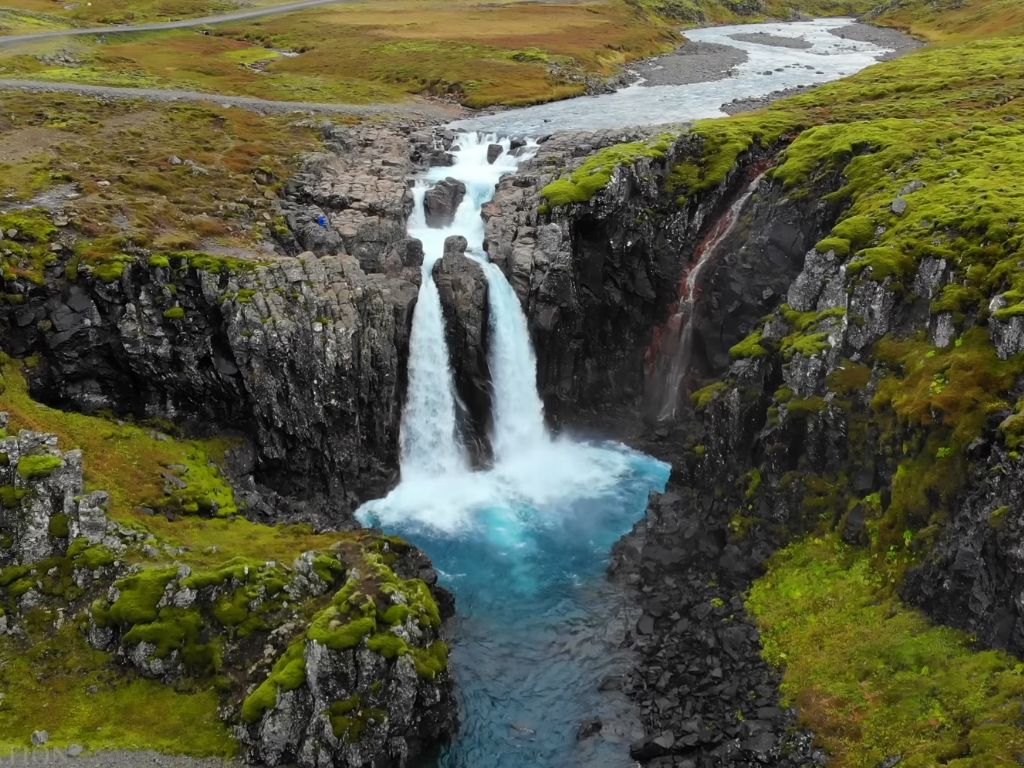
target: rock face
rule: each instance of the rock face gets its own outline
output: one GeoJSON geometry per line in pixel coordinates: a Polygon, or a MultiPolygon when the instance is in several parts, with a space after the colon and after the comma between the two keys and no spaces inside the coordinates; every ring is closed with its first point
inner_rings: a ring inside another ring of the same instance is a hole
{"type": "Polygon", "coordinates": [[[455,729],[456,720],[451,681],[447,669],[447,647],[440,638],[440,618],[450,616],[451,603],[439,592],[441,614],[427,584],[434,585],[437,577],[424,557],[406,549],[391,571],[370,561],[369,570],[385,583],[377,600],[389,603],[365,611],[361,589],[379,590],[381,585],[352,581],[368,575],[354,573],[329,606],[314,617],[306,637],[290,644],[268,678],[244,703],[241,715],[247,727],[243,737],[250,760],[273,766],[296,763],[304,768],[401,767],[417,764],[455,729]],[[284,669],[303,670],[303,676],[288,681],[284,669]],[[407,617],[394,621],[392,614],[407,617]],[[359,637],[373,634],[365,642],[359,637]]]}
{"type": "MultiPolygon", "coordinates": [[[[541,189],[579,156],[584,156],[609,143],[637,139],[637,134],[560,135],[544,143],[533,161],[525,165],[520,174],[503,179],[493,202],[486,208],[488,254],[507,272],[527,310],[538,359],[538,378],[548,412],[571,420],[576,413],[618,405],[636,406],[644,394],[657,329],[664,324],[678,297],[680,278],[703,234],[760,171],[764,156],[747,157],[719,187],[680,206],[666,184],[672,165],[700,149],[699,141],[685,137],[663,158],[644,159],[616,170],[608,186],[590,202],[556,208],[548,214],[538,214],[541,189]]],[[[699,376],[727,366],[729,348],[747,334],[755,319],[781,300],[791,279],[799,272],[807,249],[830,223],[836,212],[813,202],[788,201],[780,188],[764,182],[720,251],[720,266],[702,283],[705,296],[694,321],[698,329],[696,369],[699,376]]]]}
{"type": "Polygon", "coordinates": [[[486,437],[490,410],[490,377],[486,348],[488,323],[487,282],[480,264],[465,255],[467,240],[460,236],[453,236],[446,240],[443,258],[436,262],[433,269],[433,278],[437,286],[445,318],[447,339],[457,388],[461,400],[460,427],[462,434],[469,440],[473,455],[480,461],[487,456],[489,449],[486,437]]]}
{"type": "Polygon", "coordinates": [[[202,254],[137,254],[121,275],[107,282],[82,270],[73,281],[56,265],[45,286],[31,290],[25,303],[0,305],[0,332],[5,350],[16,355],[39,354],[32,382],[33,394],[49,402],[88,411],[108,409],[141,417],[155,416],[245,432],[255,447],[256,473],[260,482],[286,494],[304,498],[318,515],[337,521],[363,500],[383,493],[394,473],[411,315],[419,285],[422,247],[405,236],[405,218],[411,204],[405,180],[413,173],[416,138],[411,129],[375,128],[325,129],[329,153],[310,158],[280,204],[289,226],[281,233],[282,248],[293,255],[254,254],[252,259],[232,259],[202,254]]]}
{"type": "Polygon", "coordinates": [[[1019,543],[1024,535],[1024,462],[1003,448],[979,445],[975,449],[992,451],[978,467],[956,516],[921,566],[909,575],[903,589],[903,596],[923,608],[939,621],[963,629],[976,636],[982,644],[1009,649],[1018,655],[1024,655],[1024,607],[1020,597],[1024,592],[1024,565],[1021,561],[1019,543]]]}
{"type": "Polygon", "coordinates": [[[668,493],[653,502],[646,519],[618,544],[612,558],[612,576],[638,588],[637,606],[643,611],[634,630],[632,647],[639,657],[625,690],[638,702],[646,736],[631,745],[630,756],[644,764],[661,768],[684,765],[696,767],[769,765],[783,768],[826,765],[825,754],[813,748],[813,735],[796,730],[794,713],[778,705],[779,674],[760,657],[760,636],[745,611],[743,597],[771,549],[771,541],[732,543],[723,532],[722,508],[714,499],[694,490],[702,480],[689,474],[691,468],[676,465],[681,470],[668,493]]]}
{"type": "MultiPolygon", "coordinates": [[[[270,766],[297,764],[309,768],[362,766],[388,768],[415,764],[450,736],[455,726],[455,707],[441,625],[454,611],[451,596],[437,587],[437,576],[426,557],[401,540],[365,533],[339,534],[321,550],[303,552],[291,565],[238,557],[201,569],[180,563],[175,556],[185,551],[106,519],[106,493],[83,494],[82,453],[58,451],[56,436],[26,431],[0,439],[0,634],[26,636],[19,619],[28,610],[53,619],[58,629],[66,620],[87,627],[87,641],[145,677],[171,685],[187,677],[190,687],[229,688],[220,715],[237,730],[254,761],[270,766]]],[[[0,412],[0,429],[6,429],[7,415],[0,412]]]]}
{"type": "Polygon", "coordinates": [[[450,177],[439,182],[424,193],[424,210],[427,225],[434,228],[444,228],[450,226],[454,220],[455,214],[466,193],[465,183],[450,177]]]}
{"type": "MultiPolygon", "coordinates": [[[[101,544],[108,540],[108,523],[106,515],[107,494],[98,491],[83,495],[82,456],[80,451],[59,452],[55,436],[23,430],[16,436],[7,436],[0,441],[0,492],[3,498],[0,508],[0,536],[6,544],[0,549],[0,565],[30,565],[51,557],[64,555],[70,542],[80,537],[92,544],[101,544]]],[[[6,430],[7,414],[0,412],[0,430],[6,430]]]]}

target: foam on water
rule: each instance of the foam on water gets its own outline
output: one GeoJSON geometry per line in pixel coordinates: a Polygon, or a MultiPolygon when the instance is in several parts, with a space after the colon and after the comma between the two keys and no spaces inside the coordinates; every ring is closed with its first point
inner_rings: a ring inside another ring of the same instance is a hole
{"type": "Polygon", "coordinates": [[[520,301],[500,269],[486,258],[481,207],[492,198],[497,181],[534,150],[529,144],[514,157],[509,140],[464,133],[455,140],[453,165],[431,169],[415,191],[409,234],[424,242],[423,280],[411,334],[409,391],[402,421],[401,483],[385,498],[365,504],[358,512],[359,520],[405,536],[429,553],[459,605],[452,657],[461,705],[459,735],[440,760],[443,768],[540,768],[574,765],[597,768],[626,766],[635,715],[625,697],[598,693],[602,677],[627,668],[618,646],[628,624],[621,594],[601,583],[610,548],[643,514],[650,492],[665,487],[669,466],[615,443],[587,443],[549,436],[536,383],[536,362],[520,301]],[[447,237],[466,236],[469,256],[482,265],[488,284],[494,466],[472,472],[457,433],[457,406],[438,292],[430,275],[447,237]],[[448,177],[460,179],[468,188],[449,228],[428,227],[422,203],[428,186],[448,177]],[[601,737],[578,747],[574,735],[581,719],[601,715],[608,724],[601,737]],[[494,164],[487,164],[488,144],[501,143],[504,151],[494,164]]]}
{"type": "Polygon", "coordinates": [[[746,51],[748,59],[725,78],[709,82],[649,87],[636,84],[612,93],[567,100],[456,121],[451,126],[462,130],[501,131],[510,135],[543,135],[558,131],[614,129],[633,126],[672,123],[724,116],[723,106],[735,100],[757,99],[782,90],[824,83],[851,75],[875,63],[892,50],[874,44],[839,37],[831,32],[852,23],[851,18],[831,18],[797,22],[735,25],[686,30],[685,37],[691,41],[726,45],[746,51]],[[735,39],[734,35],[759,32],[804,40],[811,48],[794,49],[735,39]]]}

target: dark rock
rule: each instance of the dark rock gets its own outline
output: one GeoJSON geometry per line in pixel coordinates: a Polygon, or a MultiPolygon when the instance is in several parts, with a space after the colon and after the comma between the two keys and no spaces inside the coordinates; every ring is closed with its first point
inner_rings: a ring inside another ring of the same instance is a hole
{"type": "Polygon", "coordinates": [[[592,737],[600,733],[602,729],[603,724],[600,718],[592,718],[581,723],[577,732],[577,741],[582,741],[592,737]]]}
{"type": "Polygon", "coordinates": [[[452,224],[456,212],[466,193],[465,183],[450,177],[439,182],[425,192],[423,204],[427,225],[434,228],[445,228],[452,224]]]}
{"type": "Polygon", "coordinates": [[[460,235],[446,239],[443,257],[435,263],[432,274],[437,287],[446,323],[446,333],[453,366],[453,372],[462,407],[459,412],[461,433],[468,439],[474,457],[481,463],[489,454],[487,435],[490,409],[490,376],[487,358],[486,338],[488,322],[487,281],[480,264],[465,255],[467,240],[460,235]]]}
{"type": "Polygon", "coordinates": [[[500,144],[489,144],[487,151],[487,160],[488,164],[492,164],[500,157],[504,150],[500,144]]]}

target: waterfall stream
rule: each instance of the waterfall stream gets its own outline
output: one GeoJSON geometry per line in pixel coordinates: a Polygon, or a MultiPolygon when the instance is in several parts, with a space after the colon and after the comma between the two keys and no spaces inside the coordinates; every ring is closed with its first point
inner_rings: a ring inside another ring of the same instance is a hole
{"type": "MultiPolygon", "coordinates": [[[[415,207],[407,232],[424,245],[423,278],[410,341],[409,386],[401,429],[401,483],[385,498],[366,503],[357,514],[361,521],[404,536],[429,554],[444,584],[456,595],[457,615],[449,629],[461,727],[438,761],[440,768],[628,768],[630,742],[644,735],[636,710],[622,691],[602,683],[626,675],[636,661],[622,651],[625,635],[635,626],[634,597],[604,580],[610,549],[643,515],[651,492],[664,490],[670,467],[620,444],[584,442],[548,433],[536,381],[536,361],[520,300],[499,267],[487,259],[482,211],[503,175],[514,172],[534,149],[491,136],[462,132],[452,145],[453,165],[430,168],[414,191],[415,207]],[[493,465],[473,471],[457,430],[457,402],[438,292],[431,271],[452,234],[467,238],[467,256],[481,264],[487,281],[493,465]],[[423,204],[429,187],[451,177],[463,183],[467,191],[449,226],[429,227],[423,204]],[[599,734],[577,739],[580,724],[597,717],[603,722],[599,734]]],[[[635,85],[610,94],[473,117],[458,127],[519,135],[680,121],[722,114],[722,104],[734,98],[759,98],[779,89],[810,85],[848,75],[876,61],[887,49],[841,37],[846,18],[687,31],[689,39],[741,48],[748,59],[728,76],[715,82],[648,88],[635,85]],[[805,41],[785,48],[750,41],[751,30],[805,41]]],[[[704,239],[680,288],[676,315],[652,348],[663,384],[660,415],[671,417],[687,373],[692,325],[689,321],[701,273],[729,234],[738,213],[758,184],[755,179],[704,239]]]]}
{"type": "Polygon", "coordinates": [[[401,428],[401,483],[385,498],[365,504],[358,513],[360,520],[401,534],[426,551],[457,599],[458,615],[453,633],[452,662],[461,706],[459,735],[439,760],[444,768],[583,766],[590,768],[619,768],[629,765],[628,742],[637,736],[636,716],[624,695],[598,692],[603,678],[628,670],[628,660],[617,649],[630,624],[629,602],[617,588],[601,583],[610,547],[643,515],[650,491],[664,488],[669,467],[617,443],[586,443],[549,435],[536,382],[536,362],[525,315],[512,285],[485,253],[482,207],[492,198],[497,182],[534,151],[529,143],[514,154],[508,139],[460,133],[453,146],[454,165],[431,168],[414,191],[414,209],[407,231],[425,245],[422,281],[410,339],[409,386],[401,428]],[[440,300],[431,272],[449,237],[455,235],[468,239],[467,256],[481,263],[488,285],[493,467],[472,472],[457,431],[457,404],[440,300]],[[466,185],[466,193],[449,227],[428,227],[423,201],[430,186],[450,177],[466,185]],[[606,724],[600,736],[578,745],[574,736],[581,720],[600,716],[606,724]],[[489,164],[488,148],[500,143],[502,154],[489,164]]]}
{"type": "MultiPolygon", "coordinates": [[[[400,440],[401,469],[404,477],[427,477],[466,471],[469,464],[465,449],[457,435],[456,402],[440,298],[430,270],[439,255],[425,251],[422,280],[414,313],[408,365],[408,395],[403,416],[400,440]]],[[[423,203],[426,187],[419,184],[414,190],[414,211],[409,231],[417,231],[426,228],[423,203]]]]}

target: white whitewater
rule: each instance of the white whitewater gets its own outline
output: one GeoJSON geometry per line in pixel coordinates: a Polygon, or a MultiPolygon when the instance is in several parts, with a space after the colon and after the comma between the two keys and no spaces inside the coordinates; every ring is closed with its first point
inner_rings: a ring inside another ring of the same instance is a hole
{"type": "MultiPolygon", "coordinates": [[[[434,248],[428,251],[425,244],[422,280],[414,313],[410,342],[407,400],[401,423],[400,444],[400,459],[403,478],[428,477],[468,470],[468,460],[464,446],[458,435],[455,392],[446,339],[444,321],[439,294],[431,275],[432,268],[440,253],[434,248]]],[[[423,203],[426,187],[419,184],[414,190],[414,209],[409,228],[410,233],[426,229],[423,203]]]]}
{"type": "Polygon", "coordinates": [[[484,265],[488,286],[490,317],[490,367],[493,384],[492,405],[493,429],[492,442],[496,461],[500,463],[512,459],[518,454],[544,445],[550,440],[544,422],[543,404],[536,388],[536,360],[528,331],[527,320],[514,290],[498,266],[490,263],[484,265]]]}
{"type": "Polygon", "coordinates": [[[514,135],[543,135],[558,131],[590,131],[682,122],[724,116],[723,106],[735,100],[757,99],[782,90],[820,84],[851,75],[875,63],[892,51],[872,43],[853,40],[831,33],[853,22],[853,18],[829,18],[797,22],[732,25],[686,30],[683,35],[690,41],[725,45],[745,51],[748,60],[734,68],[730,76],[714,81],[650,87],[634,84],[613,93],[582,97],[456,121],[451,126],[463,130],[501,131],[514,135]],[[805,41],[810,47],[802,49],[773,46],[733,37],[757,32],[805,41]]]}
{"type": "Polygon", "coordinates": [[[423,277],[410,340],[409,387],[401,428],[401,483],[386,498],[365,504],[358,515],[362,521],[384,526],[415,525],[452,534],[476,530],[493,539],[520,542],[526,526],[558,523],[554,517],[538,518],[536,512],[604,495],[630,470],[638,454],[618,445],[592,445],[549,436],[536,383],[536,361],[525,316],[516,293],[498,266],[490,263],[483,248],[485,235],[481,209],[493,197],[498,181],[533,153],[535,145],[529,144],[513,155],[509,140],[489,135],[459,134],[453,147],[454,165],[431,168],[414,192],[415,209],[409,223],[408,234],[421,240],[424,246],[423,277]],[[484,471],[472,471],[457,431],[457,404],[439,297],[431,276],[434,263],[443,255],[444,241],[455,234],[467,238],[467,255],[482,264],[488,284],[492,393],[494,466],[484,471]],[[427,227],[422,201],[429,186],[449,176],[465,183],[467,193],[448,228],[427,227]],[[504,151],[492,165],[487,162],[488,146],[499,143],[504,151]]]}

